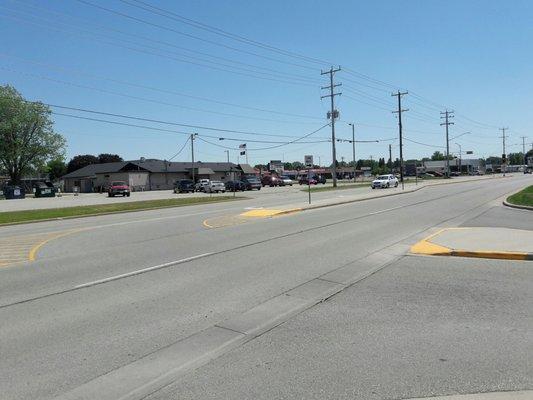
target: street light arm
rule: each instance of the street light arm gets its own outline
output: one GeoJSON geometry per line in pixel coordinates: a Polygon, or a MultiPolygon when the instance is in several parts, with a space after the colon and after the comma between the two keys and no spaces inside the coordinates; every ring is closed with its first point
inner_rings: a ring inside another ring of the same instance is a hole
{"type": "Polygon", "coordinates": [[[465,135],[470,134],[472,133],[469,131],[467,132],[465,132],[457,136],[453,137],[449,139],[450,141],[465,135]]]}

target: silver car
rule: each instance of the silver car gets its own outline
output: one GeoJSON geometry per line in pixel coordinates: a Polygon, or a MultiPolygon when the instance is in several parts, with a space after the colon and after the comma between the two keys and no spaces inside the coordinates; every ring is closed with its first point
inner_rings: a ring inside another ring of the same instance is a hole
{"type": "Polygon", "coordinates": [[[371,188],[373,189],[378,188],[382,188],[397,187],[398,185],[398,180],[394,175],[390,174],[386,175],[381,175],[376,177],[376,179],[372,181],[371,188]]]}
{"type": "Polygon", "coordinates": [[[205,186],[204,191],[207,193],[216,193],[220,192],[225,193],[226,189],[225,185],[223,182],[219,181],[211,181],[210,183],[205,186]]]}

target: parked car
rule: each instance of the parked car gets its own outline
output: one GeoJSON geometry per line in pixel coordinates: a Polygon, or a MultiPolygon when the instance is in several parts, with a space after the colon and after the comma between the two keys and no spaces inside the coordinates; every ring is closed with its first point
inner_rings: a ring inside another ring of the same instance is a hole
{"type": "Polygon", "coordinates": [[[316,178],[316,176],[313,176],[309,179],[307,175],[303,175],[299,177],[298,183],[301,185],[316,185],[318,182],[316,178]]]}
{"type": "Polygon", "coordinates": [[[397,187],[399,182],[397,178],[393,175],[391,174],[387,174],[389,175],[381,175],[376,177],[376,179],[372,181],[371,186],[372,189],[379,188],[387,188],[393,186],[393,187],[397,187]]]}
{"type": "Polygon", "coordinates": [[[224,193],[226,192],[226,188],[223,182],[219,181],[211,181],[205,186],[204,191],[207,193],[216,193],[220,192],[224,193]]]}
{"type": "Polygon", "coordinates": [[[192,180],[177,180],[174,185],[174,193],[194,193],[195,191],[195,186],[192,180]]]}
{"type": "Polygon", "coordinates": [[[108,195],[109,197],[113,197],[117,195],[120,195],[129,197],[130,195],[130,188],[128,184],[126,182],[122,181],[112,181],[108,189],[108,195]]]}
{"type": "Polygon", "coordinates": [[[246,190],[246,186],[244,183],[244,182],[237,180],[233,181],[230,181],[226,182],[225,186],[227,191],[244,191],[246,190]]]}
{"type": "Polygon", "coordinates": [[[324,175],[314,175],[313,178],[317,181],[317,185],[318,183],[323,184],[327,183],[326,182],[326,179],[324,175]]]}
{"type": "Polygon", "coordinates": [[[262,177],[261,182],[262,186],[269,186],[271,187],[280,185],[280,179],[275,175],[266,175],[262,177]]]}
{"type": "Polygon", "coordinates": [[[292,186],[294,182],[291,178],[285,175],[281,175],[283,176],[280,176],[279,183],[280,186],[292,186]]]}
{"type": "Polygon", "coordinates": [[[195,188],[196,191],[204,192],[206,187],[210,182],[210,180],[208,179],[201,179],[196,183],[195,188]]]}
{"type": "Polygon", "coordinates": [[[260,181],[256,176],[250,175],[242,178],[241,181],[244,183],[246,190],[255,190],[253,189],[261,190],[262,185],[260,181]]]}

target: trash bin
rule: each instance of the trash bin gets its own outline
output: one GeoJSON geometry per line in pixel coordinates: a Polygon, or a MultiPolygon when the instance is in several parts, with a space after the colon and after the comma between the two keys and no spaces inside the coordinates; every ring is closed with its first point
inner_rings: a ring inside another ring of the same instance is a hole
{"type": "Polygon", "coordinates": [[[36,198],[45,197],[55,197],[56,191],[56,189],[51,182],[39,182],[34,185],[35,192],[35,196],[36,198]]]}
{"type": "Polygon", "coordinates": [[[4,186],[3,191],[5,199],[24,199],[25,197],[25,193],[24,189],[19,186],[13,185],[6,185],[8,186],[4,186]]]}

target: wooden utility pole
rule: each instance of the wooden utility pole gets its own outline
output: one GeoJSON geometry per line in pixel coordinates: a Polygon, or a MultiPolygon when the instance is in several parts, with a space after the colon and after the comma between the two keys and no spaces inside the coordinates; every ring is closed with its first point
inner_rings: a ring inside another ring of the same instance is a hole
{"type": "Polygon", "coordinates": [[[335,108],[334,103],[334,97],[343,94],[340,92],[334,94],[334,88],[343,85],[341,84],[334,84],[333,78],[335,73],[341,70],[340,66],[334,70],[332,66],[329,71],[321,71],[321,75],[329,75],[330,85],[322,87],[321,89],[329,89],[330,93],[327,95],[321,96],[321,99],[329,97],[330,99],[330,112],[328,112],[328,118],[331,118],[332,144],[332,169],[333,187],[337,186],[336,146],[335,131],[335,120],[338,116],[338,112],[335,108]]]}
{"type": "Polygon", "coordinates": [[[403,95],[408,95],[408,91],[404,92],[397,91],[397,93],[390,94],[392,95],[390,96],[397,97],[398,101],[398,110],[392,112],[398,114],[399,137],[400,169],[400,178],[402,186],[402,191],[404,188],[404,178],[403,157],[403,147],[402,120],[401,115],[402,117],[402,113],[407,111],[410,109],[402,109],[401,104],[401,99],[403,95]]]}
{"type": "Polygon", "coordinates": [[[445,122],[440,124],[441,126],[445,126],[446,128],[446,175],[448,179],[450,176],[449,153],[449,125],[453,125],[454,123],[453,122],[449,122],[449,119],[454,117],[453,115],[454,111],[451,111],[445,110],[445,112],[441,112],[441,119],[445,119],[445,122]]]}

